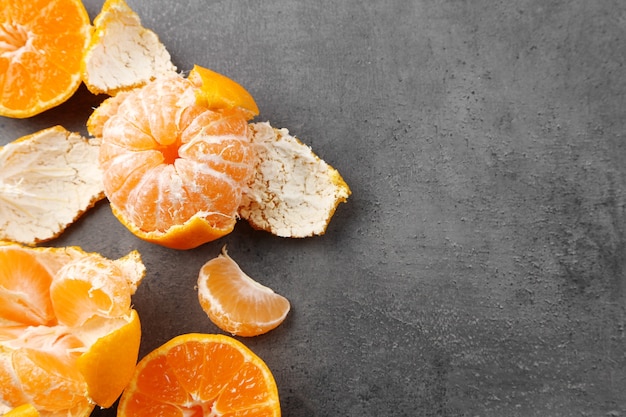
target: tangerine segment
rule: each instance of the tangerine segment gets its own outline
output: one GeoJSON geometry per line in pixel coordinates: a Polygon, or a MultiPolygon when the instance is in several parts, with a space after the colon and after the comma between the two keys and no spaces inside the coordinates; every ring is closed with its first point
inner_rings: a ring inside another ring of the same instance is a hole
{"type": "Polygon", "coordinates": [[[34,248],[3,242],[0,246],[0,304],[2,311],[0,322],[0,414],[22,404],[32,404],[44,417],[88,416],[95,404],[105,407],[110,406],[121,393],[132,373],[137,359],[141,331],[137,314],[131,307],[130,298],[146,272],[137,251],[117,260],[110,260],[94,253],[87,253],[76,247],[60,248],[34,248]],[[13,310],[47,311],[46,315],[18,314],[13,310]],[[15,293],[19,293],[20,303],[11,303],[15,293]]]}
{"type": "Polygon", "coordinates": [[[29,117],[55,106],[67,100],[77,89],[81,82],[80,69],[84,50],[88,43],[91,35],[91,27],[88,15],[84,6],[80,0],[32,0],[28,1],[8,0],[0,0],[0,8],[3,12],[0,16],[0,115],[19,118],[29,117]]]}
{"type": "Polygon", "coordinates": [[[277,387],[273,375],[263,360],[234,338],[223,335],[216,335],[192,333],[176,337],[151,352],[139,362],[130,383],[123,393],[118,406],[118,417],[165,416],[182,416],[186,415],[201,416],[280,416],[280,405],[277,387]]]}
{"type": "Polygon", "coordinates": [[[248,140],[248,126],[243,113],[237,109],[212,110],[196,101],[196,88],[189,80],[177,75],[157,79],[141,88],[128,92],[119,101],[114,97],[92,115],[90,129],[102,134],[99,160],[103,173],[104,189],[116,217],[132,232],[140,238],[179,249],[187,249],[220,237],[233,229],[244,190],[253,173],[256,158],[248,140]]]}
{"type": "Polygon", "coordinates": [[[256,336],[267,332],[275,328],[284,321],[290,309],[290,302],[284,297],[276,293],[271,289],[257,282],[244,273],[233,259],[229,257],[225,248],[219,256],[209,261],[201,268],[198,279],[198,295],[201,306],[213,323],[223,330],[238,336],[256,336]]]}
{"type": "Polygon", "coordinates": [[[41,264],[33,253],[18,247],[10,247],[0,251],[0,297],[3,301],[0,305],[0,324],[9,325],[55,325],[56,319],[52,305],[49,298],[49,289],[52,282],[52,276],[41,264]]]}
{"type": "Polygon", "coordinates": [[[246,118],[251,119],[259,114],[259,110],[257,105],[251,94],[242,86],[233,80],[212,70],[195,65],[190,73],[188,78],[198,87],[197,94],[198,99],[204,104],[212,109],[237,108],[243,109],[248,113],[246,118]]]}

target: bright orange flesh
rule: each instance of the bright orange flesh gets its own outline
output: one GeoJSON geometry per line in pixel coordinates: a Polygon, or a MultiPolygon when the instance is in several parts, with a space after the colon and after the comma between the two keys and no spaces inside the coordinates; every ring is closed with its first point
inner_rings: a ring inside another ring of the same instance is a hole
{"type": "Polygon", "coordinates": [[[137,366],[132,380],[122,395],[118,407],[118,417],[146,417],[221,416],[276,417],[280,416],[280,405],[277,387],[271,371],[261,359],[236,339],[223,335],[197,334],[186,334],[177,337],[154,350],[141,360],[137,366]]]}
{"type": "Polygon", "coordinates": [[[96,403],[103,407],[110,407],[120,394],[130,378],[137,360],[141,331],[137,314],[131,307],[130,297],[143,276],[144,270],[136,252],[113,262],[96,254],[84,252],[78,248],[30,248],[15,244],[1,243],[0,251],[0,413],[25,404],[32,404],[44,417],[88,416],[96,403]]]}
{"type": "Polygon", "coordinates": [[[67,100],[76,90],[81,82],[80,69],[84,50],[90,39],[91,27],[88,14],[80,0],[0,0],[0,115],[19,118],[29,117],[55,106],[67,100]]]}
{"type": "Polygon", "coordinates": [[[224,249],[222,254],[206,263],[201,269],[198,279],[198,295],[201,306],[213,323],[223,330],[235,335],[250,337],[265,333],[275,328],[284,321],[290,309],[290,304],[287,299],[255,281],[243,272],[234,260],[230,258],[224,249]]]}
{"type": "Polygon", "coordinates": [[[143,239],[178,249],[188,249],[230,233],[237,219],[237,211],[242,199],[242,194],[253,173],[255,155],[249,143],[247,122],[244,113],[237,109],[212,110],[196,101],[197,88],[187,79],[177,75],[158,79],[142,88],[124,94],[121,99],[105,103],[101,113],[97,110],[91,118],[90,129],[101,134],[100,163],[104,173],[103,180],[106,194],[117,217],[132,232],[143,239]]]}

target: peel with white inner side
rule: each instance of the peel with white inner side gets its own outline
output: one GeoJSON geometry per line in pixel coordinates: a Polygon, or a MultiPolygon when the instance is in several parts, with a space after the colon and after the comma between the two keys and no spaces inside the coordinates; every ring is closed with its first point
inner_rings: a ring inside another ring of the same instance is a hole
{"type": "Polygon", "coordinates": [[[257,153],[259,161],[255,171],[255,176],[244,196],[242,205],[239,210],[240,216],[248,221],[254,228],[264,230],[281,237],[300,238],[324,234],[329,223],[339,203],[345,202],[351,193],[350,189],[337,170],[318,157],[309,147],[290,135],[287,129],[275,129],[268,123],[254,123],[250,125],[251,139],[257,153]]]}
{"type": "Polygon", "coordinates": [[[158,77],[176,72],[176,68],[171,61],[171,56],[154,32],[142,26],[139,16],[122,0],[107,0],[98,16],[94,20],[95,30],[83,60],[82,77],[89,90],[96,95],[102,93],[113,95],[119,91],[126,90],[141,86],[158,77]]]}
{"type": "Polygon", "coordinates": [[[21,138],[5,146],[0,149],[0,228],[0,239],[13,241],[30,245],[55,238],[69,225],[104,196],[102,181],[102,174],[97,163],[99,144],[97,140],[87,140],[77,133],[72,133],[60,126],[55,126],[21,138]]]}

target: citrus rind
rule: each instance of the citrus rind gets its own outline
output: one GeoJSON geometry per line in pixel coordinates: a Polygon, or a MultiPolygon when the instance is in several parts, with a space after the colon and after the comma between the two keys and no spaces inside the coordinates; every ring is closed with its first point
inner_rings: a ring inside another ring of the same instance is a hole
{"type": "Polygon", "coordinates": [[[123,212],[111,204],[111,209],[116,218],[134,235],[142,240],[173,249],[185,250],[195,248],[205,243],[215,240],[228,234],[233,231],[236,221],[234,218],[229,227],[221,228],[217,228],[203,217],[203,213],[198,213],[182,224],[172,226],[167,230],[163,232],[157,230],[153,231],[144,231],[138,227],[124,216],[123,212]]]}
{"type": "Polygon", "coordinates": [[[258,164],[255,170],[255,175],[243,197],[243,201],[239,211],[240,216],[247,221],[256,229],[264,230],[281,237],[301,238],[324,234],[331,219],[340,203],[345,202],[351,193],[350,189],[337,170],[318,157],[310,148],[295,137],[290,135],[288,129],[275,129],[268,122],[250,124],[251,140],[258,157],[258,164]]]}
{"type": "Polygon", "coordinates": [[[59,235],[80,216],[104,197],[102,174],[97,165],[99,145],[98,140],[87,140],[77,133],[70,132],[59,125],[23,137],[0,148],[0,224],[0,239],[13,241],[30,245],[51,240],[59,235]]]}
{"type": "Polygon", "coordinates": [[[90,42],[86,49],[81,68],[81,76],[86,86],[92,93],[114,95],[119,91],[128,90],[144,85],[155,78],[176,72],[176,68],[172,63],[170,54],[154,32],[142,26],[140,18],[127,4],[124,0],[107,0],[104,4],[101,11],[94,20],[95,29],[90,42]]]}

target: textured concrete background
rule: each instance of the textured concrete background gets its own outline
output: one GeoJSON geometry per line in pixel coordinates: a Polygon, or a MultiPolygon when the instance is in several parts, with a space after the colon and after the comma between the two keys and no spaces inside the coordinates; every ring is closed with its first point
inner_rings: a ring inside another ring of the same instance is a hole
{"type": "MultiPolygon", "coordinates": [[[[241,221],[232,235],[192,251],[178,252],[140,242],[115,221],[104,201],[52,244],[76,244],[114,258],[138,248],[149,271],[134,300],[143,322],[142,355],[174,336],[189,331],[217,332],[197,304],[194,286],[199,267],[228,243],[230,254],[250,275],[291,299],[293,310],[284,324],[269,334],[243,341],[265,359],[277,378],[284,416],[626,416],[626,117],[626,3],[619,0],[474,0],[216,1],[127,0],[148,27],[158,32],[180,70],[189,70],[195,62],[226,74],[243,84],[255,97],[261,110],[260,119],[288,128],[342,173],[354,195],[339,208],[325,236],[302,240],[281,239],[253,230],[241,221]]],[[[57,122],[82,133],[90,108],[101,100],[81,89],[69,103],[30,120],[0,120],[3,143],[57,122]]],[[[103,2],[85,1],[93,18],[103,2]]],[[[114,410],[93,412],[97,416],[114,416],[114,410]]]]}

